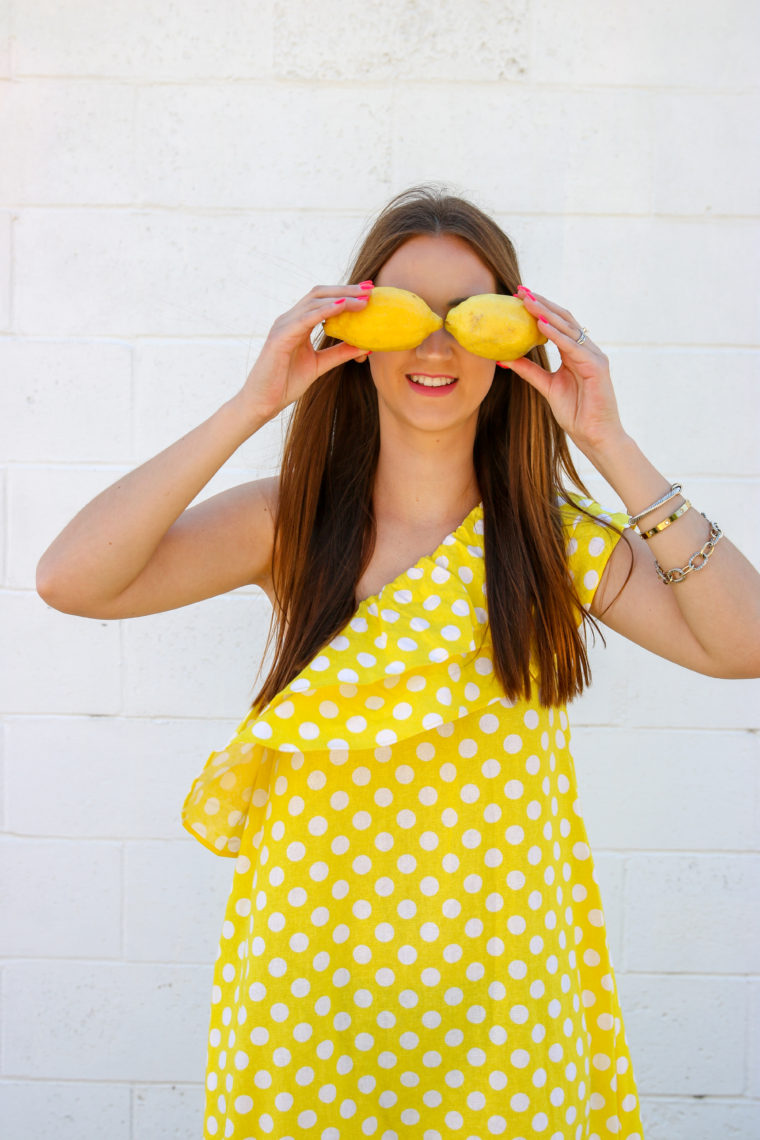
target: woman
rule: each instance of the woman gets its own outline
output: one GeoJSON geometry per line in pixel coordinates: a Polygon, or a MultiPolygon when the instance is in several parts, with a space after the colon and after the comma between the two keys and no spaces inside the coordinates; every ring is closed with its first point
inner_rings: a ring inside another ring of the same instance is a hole
{"type": "Polygon", "coordinates": [[[61,533],[39,563],[38,592],[55,608],[89,617],[124,618],[175,608],[254,582],[272,601],[276,648],[269,674],[228,748],[212,755],[184,801],[183,823],[208,849],[237,859],[215,967],[206,1088],[205,1137],[339,1137],[416,1135],[436,1140],[454,1130],[464,1137],[642,1138],[638,1100],[585,828],[579,815],[565,706],[590,680],[584,631],[597,621],[686,668],[719,678],[760,675],[760,577],[738,550],[654,468],[621,426],[606,358],[566,309],[521,285],[513,245],[490,218],[464,200],[420,186],[398,196],[381,212],[363,243],[346,285],[317,287],[276,321],[242,390],[196,429],[97,497],[61,533]],[[311,331],[336,311],[360,311],[377,284],[416,292],[441,317],[463,297],[498,292],[517,295],[560,353],[560,368],[551,373],[543,346],[499,365],[468,352],[442,327],[411,350],[370,354],[323,336],[315,349],[311,331]],[[280,476],[241,486],[186,508],[241,443],[294,401],[280,476]],[[591,501],[569,457],[567,434],[611,485],[631,514],[609,515],[591,501]]]}

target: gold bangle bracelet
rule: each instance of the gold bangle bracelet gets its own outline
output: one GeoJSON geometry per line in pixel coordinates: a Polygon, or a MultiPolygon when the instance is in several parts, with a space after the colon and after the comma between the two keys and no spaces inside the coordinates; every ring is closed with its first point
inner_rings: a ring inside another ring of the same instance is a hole
{"type": "Polygon", "coordinates": [[[645,532],[640,532],[643,539],[648,540],[655,535],[668,527],[691,508],[691,504],[687,499],[675,512],[651,529],[645,532]]]}

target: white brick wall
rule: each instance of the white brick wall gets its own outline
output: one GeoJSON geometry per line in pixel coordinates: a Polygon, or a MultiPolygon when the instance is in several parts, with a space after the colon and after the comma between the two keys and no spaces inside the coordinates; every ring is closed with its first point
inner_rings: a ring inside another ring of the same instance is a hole
{"type": "MultiPolygon", "coordinates": [[[[233,866],[206,853],[180,829],[179,806],[200,765],[245,712],[269,614],[261,592],[244,589],[193,608],[124,623],[79,620],[51,611],[33,592],[35,560],[67,519],[102,487],[194,426],[241,384],[274,317],[315,284],[340,278],[369,215],[401,188],[424,177],[447,182],[493,212],[518,245],[524,281],[581,316],[610,357],[624,424],[666,475],[683,479],[691,496],[757,565],[760,561],[759,397],[760,161],[757,148],[759,7],[750,0],[645,0],[635,5],[549,0],[369,0],[352,10],[336,0],[247,0],[171,5],[148,0],[0,0],[0,520],[2,528],[0,723],[3,1040],[0,1050],[0,1116],[4,1140],[188,1140],[199,1135],[211,968],[233,866]]],[[[593,652],[596,685],[571,711],[580,791],[596,861],[649,1140],[756,1140],[760,1132],[759,684],[690,674],[610,634],[593,652]]],[[[277,470],[282,425],[278,421],[242,447],[205,493],[277,470]]],[[[593,492],[612,507],[618,500],[580,456],[593,492]]]]}

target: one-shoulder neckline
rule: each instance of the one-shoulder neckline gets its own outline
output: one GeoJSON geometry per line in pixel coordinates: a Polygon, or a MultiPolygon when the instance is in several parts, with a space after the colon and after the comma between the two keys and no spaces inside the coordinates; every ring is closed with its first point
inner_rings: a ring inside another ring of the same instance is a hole
{"type": "Polygon", "coordinates": [[[467,514],[461,521],[454,530],[445,536],[433,551],[420,557],[418,560],[381,587],[380,591],[368,596],[357,603],[356,612],[365,607],[380,601],[385,593],[395,587],[410,575],[410,572],[420,567],[425,563],[435,559],[444,549],[461,536],[461,532],[468,528],[470,521],[476,513],[482,510],[483,504],[481,499],[467,514]]]}

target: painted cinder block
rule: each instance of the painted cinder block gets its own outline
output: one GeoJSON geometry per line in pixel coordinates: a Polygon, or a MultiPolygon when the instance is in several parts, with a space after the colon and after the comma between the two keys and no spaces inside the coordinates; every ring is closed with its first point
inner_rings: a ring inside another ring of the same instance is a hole
{"type": "MultiPolygon", "coordinates": [[[[654,184],[653,211],[658,214],[725,215],[757,215],[760,211],[760,155],[755,147],[746,147],[747,125],[757,121],[760,114],[760,92],[746,89],[739,92],[723,91],[660,91],[653,95],[657,126],[653,133],[653,157],[657,174],[654,184]],[[739,176],[727,179],[724,172],[742,155],[742,168],[739,176]]],[[[714,286],[717,292],[725,283],[717,281],[714,286]]],[[[745,16],[752,6],[743,6],[745,16]]]]}
{"type": "Polygon", "coordinates": [[[175,1084],[170,1085],[150,1084],[135,1086],[132,1093],[133,1117],[131,1140],[183,1140],[201,1135],[203,1126],[204,1089],[202,1084],[175,1084]]]}
{"type": "Polygon", "coordinates": [[[390,92],[358,86],[349,94],[351,113],[346,115],[347,93],[340,87],[314,87],[309,94],[310,113],[305,115],[301,85],[258,84],[149,85],[137,90],[136,123],[137,201],[171,207],[299,209],[303,201],[303,188],[308,183],[312,209],[351,209],[356,201],[389,186],[391,149],[390,92]],[[315,121],[324,125],[324,130],[314,131],[315,121]]]}
{"type": "Polygon", "coordinates": [[[707,851],[751,849],[758,833],[760,794],[760,740],[756,733],[725,730],[676,730],[668,728],[630,730],[580,726],[574,731],[576,769],[584,806],[587,828],[594,848],[707,851]]]}
{"type": "MultiPolygon", "coordinates": [[[[760,481],[756,475],[739,478],[709,478],[695,475],[689,478],[688,489],[685,483],[683,489],[689,491],[688,497],[696,509],[702,511],[708,518],[717,522],[725,535],[756,568],[760,563],[760,536],[752,521],[760,515],[760,481]]],[[[746,407],[747,422],[754,425],[757,421],[753,414],[753,406],[746,407]]],[[[737,435],[744,432],[743,426],[738,421],[736,427],[737,435]]],[[[737,421],[742,417],[741,407],[736,413],[737,421]]],[[[703,522],[704,528],[707,535],[707,523],[703,522]]]]}
{"type": "Polygon", "coordinates": [[[568,708],[568,713],[571,730],[571,751],[576,754],[572,733],[576,725],[623,725],[626,717],[627,676],[627,655],[625,643],[621,637],[616,638],[602,625],[601,630],[607,644],[603,643],[599,634],[590,629],[586,633],[591,676],[591,682],[582,695],[571,702],[568,708]]]}
{"type": "Polygon", "coordinates": [[[629,667],[626,712],[631,726],[650,727],[668,726],[687,729],[692,728],[750,730],[760,727],[760,682],[754,678],[727,679],[710,677],[679,666],[628,642],[629,667]]]}
{"type": "MultiPolygon", "coordinates": [[[[129,345],[117,343],[9,339],[0,341],[0,373],[5,378],[0,390],[0,454],[7,461],[50,463],[119,462],[130,457],[131,351],[129,345]]],[[[37,504],[38,512],[46,500],[37,504]]]]}
{"type": "Polygon", "coordinates": [[[65,713],[112,714],[119,711],[121,700],[121,668],[119,631],[116,623],[86,619],[74,619],[47,606],[36,594],[30,591],[4,591],[0,593],[0,626],[9,633],[0,656],[0,688],[6,713],[65,713]]]}
{"type": "Polygon", "coordinates": [[[755,253],[760,235],[760,223],[751,218],[717,218],[710,222],[688,218],[607,217],[566,216],[561,253],[565,301],[555,298],[581,321],[597,344],[698,344],[715,347],[753,346],[757,340],[757,320],[753,302],[760,285],[760,267],[755,253]],[[715,282],[741,280],[740,290],[715,289],[715,282]],[[667,283],[678,281],[678,303],[673,305],[667,283]]]}
{"type": "MultiPolygon", "coordinates": [[[[212,341],[140,340],[135,348],[134,369],[134,394],[135,456],[139,462],[151,457],[200,424],[241,390],[263,347],[263,339],[251,337],[234,342],[217,339],[212,341]]],[[[268,422],[236,451],[227,464],[251,470],[253,479],[274,474],[279,468],[287,414],[287,410],[268,422]]]]}
{"type": "Polygon", "coordinates": [[[756,1102],[725,1099],[694,1098],[679,1100],[641,1097],[641,1114],[646,1140],[718,1140],[752,1140],[760,1134],[760,1104],[756,1102]]]}
{"type": "Polygon", "coordinates": [[[746,1094],[751,1097],[760,1098],[760,980],[754,979],[748,979],[749,1001],[749,1035],[747,1053],[747,1075],[746,1094]]]}
{"type": "Polygon", "coordinates": [[[0,274],[0,331],[11,331],[11,283],[12,279],[10,270],[11,262],[11,228],[14,222],[10,212],[0,211],[0,266],[5,267],[0,274]]]}
{"type": "MultiPolygon", "coordinates": [[[[36,567],[44,552],[65,526],[91,499],[117,481],[126,470],[123,466],[90,466],[36,465],[17,464],[8,469],[8,546],[7,581],[10,586],[22,590],[36,590],[36,567]]],[[[71,623],[84,620],[67,614],[71,623]]]]}
{"type": "Polygon", "coordinates": [[[125,844],[124,909],[125,939],[125,957],[129,960],[208,963],[215,961],[226,900],[231,886],[233,867],[224,864],[231,861],[209,857],[209,852],[197,844],[138,841],[125,844]]]}
{"type": "Polygon", "coordinates": [[[30,0],[13,12],[16,41],[15,69],[18,75],[56,75],[164,79],[257,77],[265,76],[271,68],[273,0],[230,0],[217,10],[197,3],[177,9],[156,6],[149,0],[112,0],[107,9],[93,0],[79,0],[75,10],[59,8],[53,0],[30,0]]]}
{"type": "Polygon", "coordinates": [[[410,113],[408,88],[398,88],[394,102],[394,180],[403,185],[442,175],[469,186],[476,178],[478,185],[513,211],[530,214],[595,213],[635,214],[648,211],[652,193],[653,171],[651,129],[653,107],[651,95],[645,91],[538,89],[519,84],[483,84],[469,88],[466,99],[456,83],[418,85],[414,91],[414,113],[410,113]],[[541,148],[533,145],[537,134],[543,139],[541,148]]]}
{"type": "MultiPolygon", "coordinates": [[[[125,711],[132,716],[243,718],[249,710],[257,673],[262,657],[272,607],[262,591],[245,597],[233,594],[166,613],[142,617],[125,623],[123,631],[125,672],[124,691],[125,711]]],[[[266,674],[263,669],[256,688],[262,684],[266,674]]]]}
{"type": "Polygon", "coordinates": [[[530,8],[523,0],[513,0],[499,5],[478,2],[463,6],[455,0],[440,0],[435,5],[398,0],[365,6],[359,19],[347,20],[339,0],[324,0],[317,6],[306,0],[290,0],[275,7],[274,65],[277,75],[308,80],[359,80],[371,82],[401,77],[407,94],[420,80],[487,81],[524,79],[530,66],[530,8]]]}
{"type": "Polygon", "coordinates": [[[93,956],[103,958],[116,958],[121,952],[121,851],[118,845],[93,841],[85,843],[27,838],[21,839],[6,837],[0,843],[0,891],[3,922],[0,928],[0,954],[9,957],[64,958],[93,956]]]}
{"type": "Polygon", "coordinates": [[[629,855],[626,861],[625,897],[626,937],[625,967],[629,970],[651,972],[733,974],[758,972],[760,963],[760,856],[747,853],[682,855],[658,853],[649,855],[629,855]]]}
{"type": "Polygon", "coordinates": [[[211,751],[221,746],[234,732],[234,720],[148,720],[107,716],[47,716],[7,718],[5,755],[6,825],[12,834],[80,839],[173,839],[196,843],[181,825],[180,809],[191,784],[211,751]]]}
{"type": "Polygon", "coordinates": [[[2,1061],[3,1075],[78,1081],[196,1081],[203,1078],[212,972],[210,966],[56,961],[8,963],[4,971],[5,1042],[2,1061]]]}
{"type": "Polygon", "coordinates": [[[676,0],[665,10],[653,0],[619,9],[601,8],[590,0],[569,7],[560,0],[540,0],[532,6],[536,47],[530,74],[533,84],[589,84],[650,87],[692,87],[704,85],[706,75],[714,89],[736,90],[756,85],[757,75],[752,47],[760,33],[757,8],[740,0],[731,0],[725,8],[718,8],[707,0],[676,0]],[[593,23],[593,35],[588,35],[588,22],[593,23]],[[673,44],[680,44],[680,50],[674,53],[673,44]]]}
{"type": "Polygon", "coordinates": [[[7,536],[7,513],[6,506],[7,498],[6,494],[7,472],[5,468],[0,467],[0,580],[4,586],[8,585],[7,574],[8,543],[7,536]]]}
{"type": "Polygon", "coordinates": [[[744,1057],[748,993],[746,980],[740,978],[617,973],[618,988],[639,1091],[643,1095],[686,1096],[690,1095],[741,1096],[745,1088],[744,1057]]]}
{"type": "MultiPolygon", "coordinates": [[[[700,478],[755,475],[758,467],[756,437],[744,428],[748,422],[760,424],[760,355],[753,349],[667,346],[606,346],[610,370],[623,427],[655,465],[672,479],[694,475],[700,478]],[[687,431],[673,431],[673,419],[683,408],[686,396],[691,406],[687,431]],[[718,422],[722,430],[714,430],[718,422]]],[[[582,457],[578,469],[591,470],[587,459],[582,457]]]]}
{"type": "Polygon", "coordinates": [[[11,0],[0,0],[0,77],[9,77],[11,73],[11,0]]]}
{"type": "Polygon", "coordinates": [[[132,1140],[130,1125],[130,1088],[125,1084],[88,1083],[83,1081],[59,1082],[27,1080],[23,1081],[0,1081],[0,1118],[3,1122],[6,1140],[23,1140],[28,1137],[37,1140],[97,1140],[100,1136],[111,1140],[132,1140]]]}
{"type": "Polygon", "coordinates": [[[24,335],[141,337],[146,336],[266,336],[274,320],[304,297],[314,286],[341,282],[370,205],[358,215],[304,211],[198,215],[162,210],[37,209],[19,213],[15,234],[15,328],[24,335]]]}
{"type": "Polygon", "coordinates": [[[10,159],[0,166],[0,202],[12,204],[21,202],[26,205],[92,202],[115,205],[135,201],[136,170],[133,151],[135,94],[132,87],[124,84],[35,78],[13,82],[0,105],[0,133],[4,139],[4,148],[10,159]]]}

